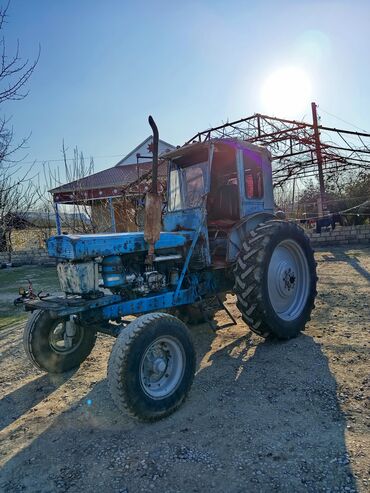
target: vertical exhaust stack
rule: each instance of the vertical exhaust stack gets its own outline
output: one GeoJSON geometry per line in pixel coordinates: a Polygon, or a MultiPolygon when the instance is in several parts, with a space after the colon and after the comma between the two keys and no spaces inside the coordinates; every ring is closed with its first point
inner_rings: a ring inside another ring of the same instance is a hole
{"type": "Polygon", "coordinates": [[[153,263],[154,255],[154,245],[159,240],[161,228],[161,222],[162,202],[161,197],[158,193],[158,154],[159,134],[157,126],[151,116],[149,116],[148,120],[153,132],[153,154],[152,177],[152,182],[151,191],[146,194],[145,205],[144,236],[145,241],[148,243],[148,254],[145,262],[150,265],[153,263]]]}

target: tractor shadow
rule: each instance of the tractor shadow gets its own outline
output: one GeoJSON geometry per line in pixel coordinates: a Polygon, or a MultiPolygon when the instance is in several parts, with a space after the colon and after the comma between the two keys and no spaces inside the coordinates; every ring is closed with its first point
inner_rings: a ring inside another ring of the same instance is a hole
{"type": "Polygon", "coordinates": [[[320,345],[307,335],[285,342],[263,341],[240,327],[233,329],[221,329],[215,335],[206,325],[192,329],[198,356],[198,370],[188,399],[178,411],[166,419],[153,423],[142,423],[118,412],[110,398],[106,378],[100,381],[70,409],[56,417],[51,426],[34,439],[25,449],[15,454],[2,469],[2,491],[12,491],[15,485],[45,492],[60,488],[70,491],[90,491],[100,487],[105,491],[167,491],[170,483],[176,491],[283,491],[319,491],[323,490],[358,491],[349,461],[345,441],[346,421],[337,400],[337,385],[320,345]],[[27,471],[24,476],[18,474],[24,467],[27,471]]]}
{"type": "MultiPolygon", "coordinates": [[[[297,338],[289,341],[262,340],[248,332],[246,337],[238,338],[215,351],[209,356],[206,367],[197,374],[197,385],[210,395],[208,420],[220,426],[227,419],[226,429],[233,439],[235,447],[230,447],[232,461],[247,466],[252,462],[257,463],[262,479],[255,478],[253,491],[267,491],[267,483],[274,489],[285,491],[319,491],[326,488],[336,488],[357,491],[356,481],[353,475],[345,440],[346,420],[337,397],[337,383],[329,367],[328,360],[321,347],[310,335],[302,334],[297,338]],[[212,406],[213,401],[217,409],[212,406]]],[[[223,448],[221,440],[218,447],[223,448]]]]}
{"type": "Polygon", "coordinates": [[[46,398],[56,390],[72,376],[74,372],[73,371],[63,375],[42,375],[2,397],[0,401],[0,431],[16,420],[46,398]]]}

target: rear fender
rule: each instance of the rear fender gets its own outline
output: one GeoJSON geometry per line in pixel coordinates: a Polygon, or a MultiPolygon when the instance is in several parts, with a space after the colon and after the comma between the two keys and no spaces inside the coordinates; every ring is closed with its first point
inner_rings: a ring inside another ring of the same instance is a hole
{"type": "Polygon", "coordinates": [[[227,262],[234,262],[236,259],[238,254],[241,249],[242,244],[248,231],[255,229],[258,225],[272,219],[278,219],[274,214],[266,212],[259,212],[244,218],[235,224],[228,234],[227,245],[227,251],[226,258],[227,262]]]}

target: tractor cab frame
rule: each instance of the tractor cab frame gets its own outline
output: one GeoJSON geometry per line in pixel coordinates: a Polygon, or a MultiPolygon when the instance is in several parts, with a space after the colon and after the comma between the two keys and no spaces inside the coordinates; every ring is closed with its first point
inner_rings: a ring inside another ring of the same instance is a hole
{"type": "Polygon", "coordinates": [[[198,225],[207,245],[207,265],[221,266],[234,261],[240,249],[240,235],[255,226],[257,221],[269,216],[273,218],[273,198],[271,156],[267,150],[239,140],[219,139],[201,143],[193,143],[166,154],[163,158],[168,160],[167,210],[163,218],[164,230],[169,232],[190,229],[196,229],[198,225]]]}

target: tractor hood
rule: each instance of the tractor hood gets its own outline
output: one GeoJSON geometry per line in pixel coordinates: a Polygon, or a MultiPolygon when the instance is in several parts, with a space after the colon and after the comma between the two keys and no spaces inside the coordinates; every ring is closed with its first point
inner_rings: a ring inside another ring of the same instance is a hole
{"type": "MultiPolygon", "coordinates": [[[[48,253],[50,257],[69,260],[82,260],[101,256],[118,255],[148,250],[148,245],[144,239],[144,232],[128,232],[125,233],[74,235],[60,235],[49,238],[47,242],[48,253]]],[[[180,232],[162,232],[159,239],[155,244],[155,250],[174,248],[183,246],[188,241],[192,239],[195,231],[184,231],[180,232]]]]}

